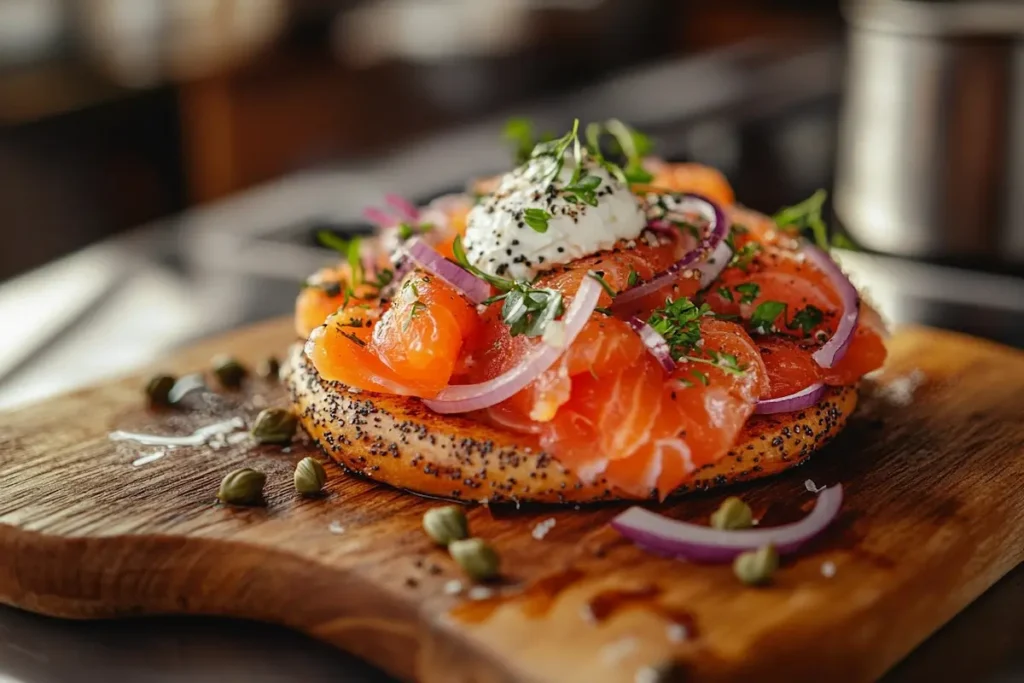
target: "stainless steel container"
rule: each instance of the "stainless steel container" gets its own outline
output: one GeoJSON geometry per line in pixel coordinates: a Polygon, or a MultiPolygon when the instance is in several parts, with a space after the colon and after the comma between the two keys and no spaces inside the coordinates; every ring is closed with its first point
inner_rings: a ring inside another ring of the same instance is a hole
{"type": "Polygon", "coordinates": [[[868,249],[904,255],[971,261],[986,259],[1002,265],[1024,264],[1024,0],[973,2],[912,2],[904,0],[849,1],[843,8],[850,27],[846,88],[841,119],[835,192],[835,211],[844,228],[868,249]]]}

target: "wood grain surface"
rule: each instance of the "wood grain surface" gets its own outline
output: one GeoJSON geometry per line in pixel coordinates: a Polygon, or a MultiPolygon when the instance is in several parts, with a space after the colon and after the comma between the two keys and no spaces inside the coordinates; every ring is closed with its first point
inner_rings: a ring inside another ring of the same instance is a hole
{"type": "MultiPolygon", "coordinates": [[[[443,551],[433,549],[419,528],[421,513],[438,503],[350,476],[328,463],[328,494],[322,499],[300,499],[291,488],[293,463],[315,450],[300,443],[288,449],[246,443],[175,449],[144,465],[131,464],[158,449],[107,439],[113,429],[182,434],[227,417],[251,418],[262,405],[285,403],[282,387],[257,379],[214,411],[150,413],[141,400],[143,373],[0,416],[0,602],[75,619],[153,613],[223,614],[284,624],[349,650],[408,680],[497,682],[707,680],[872,681],[1024,558],[1024,354],[967,337],[925,329],[906,329],[891,339],[888,369],[862,393],[862,408],[837,440],[805,465],[778,478],[737,488],[766,526],[799,517],[814,503],[803,482],[843,483],[848,497],[837,523],[800,556],[786,561],[771,587],[740,587],[726,566],[697,566],[650,556],[626,543],[605,523],[623,507],[475,507],[468,512],[473,533],[491,540],[503,557],[504,581],[490,587],[450,594],[461,576],[443,551]],[[268,473],[266,508],[241,509],[219,506],[213,498],[222,475],[239,466],[254,466],[268,473]],[[530,534],[539,521],[555,520],[543,540],[530,534]],[[653,667],[672,668],[673,676],[648,676],[653,667]]],[[[203,368],[214,353],[228,350],[253,364],[271,353],[283,355],[290,341],[289,324],[279,320],[183,350],[161,368],[178,372],[203,368]]],[[[704,521],[725,494],[683,498],[664,508],[676,518],[704,521]]]]}

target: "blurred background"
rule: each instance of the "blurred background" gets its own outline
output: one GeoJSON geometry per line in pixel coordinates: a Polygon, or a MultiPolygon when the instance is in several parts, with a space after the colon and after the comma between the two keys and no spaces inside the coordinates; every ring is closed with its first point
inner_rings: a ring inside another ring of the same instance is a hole
{"type": "Polygon", "coordinates": [[[1024,2],[1017,0],[942,2],[802,0],[146,0],[0,0],[0,407],[18,404],[149,361],[194,338],[288,312],[299,281],[329,257],[311,238],[318,226],[365,232],[360,210],[391,190],[421,202],[464,185],[467,178],[508,168],[512,157],[500,138],[501,124],[510,115],[532,116],[542,129],[563,130],[576,115],[584,120],[618,116],[654,136],[661,156],[716,165],[728,175],[743,202],[769,213],[822,187],[831,189],[836,219],[865,251],[844,255],[844,262],[894,322],[925,321],[1024,346],[1024,2]]]}

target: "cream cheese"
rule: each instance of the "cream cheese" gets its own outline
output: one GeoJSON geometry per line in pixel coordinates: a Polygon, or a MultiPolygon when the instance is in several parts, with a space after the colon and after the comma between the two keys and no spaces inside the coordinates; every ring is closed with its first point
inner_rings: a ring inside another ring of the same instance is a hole
{"type": "Polygon", "coordinates": [[[627,186],[616,179],[594,160],[583,156],[583,175],[597,177],[601,183],[594,189],[598,206],[591,206],[566,193],[564,189],[574,173],[575,163],[572,155],[567,155],[556,179],[551,183],[545,182],[554,170],[555,159],[549,155],[535,158],[504,176],[495,191],[469,212],[464,243],[468,261],[481,270],[493,275],[529,281],[542,271],[612,247],[619,241],[633,239],[640,235],[646,223],[638,201],[627,186]],[[544,211],[550,215],[545,232],[533,229],[524,214],[531,209],[544,211]]]}

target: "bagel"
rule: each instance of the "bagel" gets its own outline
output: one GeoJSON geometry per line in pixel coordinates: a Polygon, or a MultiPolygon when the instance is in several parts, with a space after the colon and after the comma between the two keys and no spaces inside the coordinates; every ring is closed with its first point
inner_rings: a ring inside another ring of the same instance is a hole
{"type": "MultiPolygon", "coordinates": [[[[581,503],[640,499],[610,487],[603,479],[587,483],[561,466],[555,458],[539,449],[533,437],[463,417],[434,413],[417,398],[353,390],[340,383],[322,380],[298,343],[290,351],[281,373],[303,428],[326,454],[348,470],[388,485],[425,495],[478,503],[523,502],[548,503],[581,503]]],[[[672,496],[718,488],[777,474],[799,465],[838,434],[857,404],[858,394],[855,386],[833,387],[815,406],[793,413],[751,417],[731,450],[718,461],[697,470],[689,481],[672,492],[672,496]]]]}

